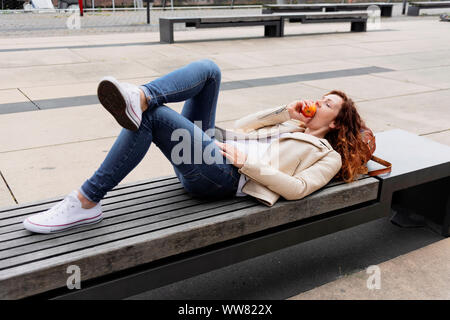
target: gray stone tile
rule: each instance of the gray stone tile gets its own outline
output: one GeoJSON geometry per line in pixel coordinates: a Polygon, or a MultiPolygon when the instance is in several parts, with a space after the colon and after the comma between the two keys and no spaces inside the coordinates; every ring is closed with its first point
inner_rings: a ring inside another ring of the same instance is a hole
{"type": "Polygon", "coordinates": [[[445,102],[450,100],[450,90],[438,90],[433,92],[404,95],[402,96],[361,102],[357,103],[358,108],[362,116],[367,122],[367,123],[375,132],[398,128],[418,134],[425,134],[438,131],[450,129],[450,105],[445,102]]]}
{"type": "Polygon", "coordinates": [[[442,66],[438,67],[434,67],[411,70],[391,72],[388,72],[381,74],[376,75],[381,78],[392,79],[398,80],[407,83],[412,83],[430,87],[443,89],[450,88],[450,66],[442,66]]]}
{"type": "Polygon", "coordinates": [[[385,97],[389,97],[433,90],[435,89],[434,87],[409,83],[397,80],[393,80],[376,76],[379,74],[374,74],[372,75],[363,75],[351,77],[345,77],[321,80],[305,81],[305,84],[329,90],[338,89],[343,91],[356,98],[369,99],[375,99],[385,97]]]}

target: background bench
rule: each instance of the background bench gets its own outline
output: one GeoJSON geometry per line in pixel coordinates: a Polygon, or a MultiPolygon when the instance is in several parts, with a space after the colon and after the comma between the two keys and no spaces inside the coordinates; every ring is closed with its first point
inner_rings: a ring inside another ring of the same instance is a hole
{"type": "Polygon", "coordinates": [[[351,31],[366,31],[367,18],[368,16],[366,12],[330,12],[328,13],[316,12],[310,13],[284,13],[269,15],[264,14],[258,15],[226,16],[204,17],[184,17],[160,18],[159,22],[160,34],[160,43],[174,43],[173,26],[176,23],[184,23],[186,27],[205,28],[228,27],[235,27],[264,25],[264,35],[267,37],[280,37],[284,35],[284,20],[288,18],[290,22],[312,23],[335,22],[351,22],[351,31]]]}
{"type": "Polygon", "coordinates": [[[333,4],[327,3],[305,4],[264,4],[262,12],[264,14],[269,14],[283,12],[319,12],[324,10],[326,12],[342,11],[363,10],[367,10],[368,7],[372,5],[377,5],[380,9],[380,15],[384,17],[391,17],[392,13],[393,3],[379,2],[373,3],[347,3],[333,4]]]}
{"type": "Polygon", "coordinates": [[[377,134],[377,155],[384,157],[393,163],[393,174],[375,178],[363,176],[357,181],[347,184],[335,181],[305,198],[297,201],[280,200],[272,207],[267,207],[251,197],[233,198],[217,201],[191,198],[184,190],[176,177],[168,177],[120,186],[109,192],[102,202],[105,217],[101,223],[61,233],[47,235],[33,234],[23,228],[21,221],[29,215],[45,210],[62,198],[0,209],[0,299],[12,299],[28,297],[72,299],[113,298],[124,298],[248,259],[380,218],[390,215],[391,202],[399,208],[413,201],[424,202],[423,207],[433,209],[424,212],[436,225],[442,234],[447,235],[450,217],[450,148],[400,130],[394,130],[377,134]],[[81,290],[69,290],[66,286],[68,276],[67,270],[70,265],[79,266],[81,273],[81,290]],[[418,142],[424,152],[417,156],[418,142]],[[431,189],[423,200],[421,191],[431,189]]]}
{"type": "Polygon", "coordinates": [[[410,16],[418,16],[419,14],[420,9],[424,9],[445,8],[450,8],[450,1],[431,1],[429,2],[409,2],[408,4],[408,8],[407,15],[410,16]]]}

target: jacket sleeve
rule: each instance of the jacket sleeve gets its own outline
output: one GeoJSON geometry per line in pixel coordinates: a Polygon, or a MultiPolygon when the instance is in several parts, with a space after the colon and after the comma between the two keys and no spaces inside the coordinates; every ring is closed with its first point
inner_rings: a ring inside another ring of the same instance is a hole
{"type": "Polygon", "coordinates": [[[340,154],[333,150],[324,157],[306,169],[299,172],[292,176],[278,170],[267,164],[264,164],[257,161],[247,162],[239,169],[239,172],[258,182],[288,200],[298,200],[310,194],[324,186],[338,173],[342,164],[340,154]]]}
{"type": "Polygon", "coordinates": [[[278,107],[264,110],[246,116],[235,121],[234,126],[235,129],[241,129],[245,131],[248,131],[275,124],[284,122],[290,119],[289,110],[288,112],[287,106],[278,107]]]}

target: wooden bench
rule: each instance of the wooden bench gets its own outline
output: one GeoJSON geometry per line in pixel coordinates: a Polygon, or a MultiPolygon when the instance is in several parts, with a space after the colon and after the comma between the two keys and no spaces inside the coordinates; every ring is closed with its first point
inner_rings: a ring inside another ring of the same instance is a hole
{"type": "Polygon", "coordinates": [[[101,223],[65,232],[48,235],[33,234],[23,229],[21,221],[27,216],[45,210],[55,204],[60,198],[0,209],[0,299],[35,298],[78,299],[115,299],[124,298],[306,241],[390,215],[391,202],[395,202],[397,208],[409,203],[412,196],[417,197],[417,189],[437,191],[426,195],[425,207],[440,210],[432,213],[432,217],[441,228],[442,233],[447,235],[450,216],[449,202],[450,174],[450,148],[400,130],[394,130],[377,134],[377,154],[393,162],[393,174],[377,178],[365,176],[349,184],[333,181],[323,188],[303,199],[296,201],[279,200],[273,207],[267,207],[251,197],[233,198],[216,201],[192,198],[184,190],[176,177],[167,177],[118,186],[101,201],[105,216],[101,223]],[[81,289],[67,289],[67,281],[71,274],[70,266],[76,266],[80,270],[81,289]],[[417,156],[418,143],[423,151],[417,156]]]}
{"type": "Polygon", "coordinates": [[[160,38],[161,43],[174,43],[174,32],[173,27],[175,23],[184,23],[186,27],[205,28],[228,27],[257,26],[260,25],[264,26],[264,35],[267,37],[282,37],[284,34],[284,20],[288,18],[290,22],[312,23],[335,22],[351,22],[351,31],[366,31],[367,17],[367,12],[330,12],[328,13],[316,12],[310,13],[285,13],[269,15],[265,14],[255,15],[200,17],[181,17],[159,18],[160,38]]]}
{"type": "Polygon", "coordinates": [[[429,2],[409,2],[408,4],[408,8],[407,15],[410,16],[418,16],[419,14],[420,9],[424,9],[445,8],[450,8],[450,1],[431,1],[429,2]]]}
{"type": "Polygon", "coordinates": [[[321,12],[319,11],[331,12],[338,11],[367,10],[370,6],[375,5],[380,8],[380,15],[384,17],[391,17],[392,13],[393,3],[381,2],[376,2],[372,3],[338,3],[334,4],[328,3],[304,4],[263,4],[262,14],[268,14],[284,12],[321,12]]]}

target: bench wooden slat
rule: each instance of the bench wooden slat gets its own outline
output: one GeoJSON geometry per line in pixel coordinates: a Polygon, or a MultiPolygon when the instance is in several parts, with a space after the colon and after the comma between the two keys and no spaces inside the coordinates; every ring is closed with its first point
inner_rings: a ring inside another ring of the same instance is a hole
{"type": "MultiPolygon", "coordinates": [[[[157,186],[151,185],[142,185],[137,188],[124,189],[118,194],[116,190],[114,195],[110,195],[109,191],[102,201],[102,205],[110,205],[117,202],[121,202],[138,197],[142,197],[148,195],[155,195],[169,191],[180,190],[184,187],[178,181],[172,180],[175,182],[162,184],[157,186]],[[129,191],[133,189],[133,193],[129,191]]],[[[0,215],[0,227],[5,225],[5,221],[13,217],[21,217],[46,210],[54,205],[63,199],[63,197],[58,197],[51,201],[45,200],[43,204],[35,203],[32,205],[24,204],[23,206],[19,205],[13,208],[9,211],[3,211],[0,215]]]]}
{"type": "Polygon", "coordinates": [[[164,215],[160,215],[140,220],[134,220],[117,224],[113,224],[107,227],[71,235],[54,239],[50,241],[46,241],[28,246],[23,246],[3,251],[0,261],[0,271],[19,265],[25,264],[47,258],[85,249],[91,247],[109,243],[157,231],[168,229],[175,226],[191,222],[197,220],[239,209],[257,205],[257,203],[251,199],[243,199],[239,201],[233,200],[224,200],[198,206],[197,209],[190,212],[189,208],[183,208],[175,210],[170,210],[164,215]],[[176,216],[170,219],[171,214],[176,216]]]}
{"type": "MultiPolygon", "coordinates": [[[[120,185],[115,188],[108,193],[103,201],[110,201],[109,198],[113,199],[112,198],[117,195],[122,195],[127,191],[131,193],[144,189],[150,189],[168,185],[179,183],[177,176],[170,176],[163,179],[148,180],[143,182],[138,182],[134,184],[131,183],[120,185]]],[[[60,196],[56,197],[47,199],[41,201],[29,202],[25,204],[14,205],[0,208],[0,221],[5,218],[10,217],[14,215],[26,214],[34,211],[32,210],[40,210],[44,208],[48,208],[54,205],[54,203],[61,201],[64,198],[60,196]]]]}
{"type": "MultiPolygon", "coordinates": [[[[178,202],[182,200],[189,200],[191,198],[182,187],[181,183],[179,188],[172,190],[173,185],[160,191],[158,188],[158,194],[154,189],[148,190],[141,190],[141,192],[137,192],[133,195],[129,195],[127,194],[118,201],[112,203],[108,203],[108,199],[102,200],[102,208],[104,213],[107,213],[106,220],[122,212],[115,209],[131,210],[129,206],[135,206],[142,203],[147,203],[151,201],[159,201],[152,204],[154,206],[161,205],[163,199],[170,198],[168,201],[173,202],[178,202]]],[[[11,218],[0,221],[0,242],[10,240],[16,237],[23,237],[30,236],[29,232],[23,229],[22,221],[28,215],[34,214],[48,209],[51,205],[46,205],[46,206],[35,211],[29,213],[25,215],[15,216],[11,218]]],[[[323,188],[325,188],[345,183],[342,181],[332,181],[323,188]]],[[[367,177],[368,176],[362,175],[360,179],[367,177]]]]}
{"type": "Polygon", "coordinates": [[[88,230],[65,235],[60,235],[51,239],[47,239],[44,237],[39,237],[40,242],[34,239],[28,238],[29,243],[20,245],[16,247],[2,248],[2,253],[0,261],[0,270],[9,267],[5,262],[12,257],[17,257],[17,259],[10,259],[11,263],[22,263],[32,261],[40,257],[45,257],[82,249],[89,245],[96,244],[100,244],[120,239],[125,236],[139,234],[141,229],[147,232],[167,228],[180,223],[180,219],[184,222],[188,222],[192,219],[197,219],[210,210],[215,210],[228,209],[222,207],[233,205],[245,201],[248,203],[248,199],[231,199],[222,201],[206,202],[200,202],[197,200],[192,200],[190,204],[180,205],[168,205],[140,212],[144,213],[139,217],[130,213],[109,220],[99,228],[93,228],[88,230]]]}
{"type": "Polygon", "coordinates": [[[190,250],[287,223],[300,220],[323,213],[376,199],[378,192],[378,179],[368,178],[351,183],[339,185],[323,189],[301,200],[295,201],[280,200],[272,207],[267,207],[250,198],[224,206],[218,209],[214,207],[200,212],[172,219],[153,225],[147,225],[108,234],[98,238],[84,240],[64,246],[43,250],[17,257],[1,260],[0,268],[7,268],[0,272],[0,297],[18,297],[65,286],[65,282],[67,278],[66,269],[69,264],[77,264],[81,269],[83,280],[95,277],[190,250]],[[27,263],[13,268],[8,267],[19,263],[27,263]],[[64,250],[71,250],[70,245],[74,251],[68,252],[64,250]]]}
{"type": "MultiPolygon", "coordinates": [[[[104,233],[102,229],[114,224],[146,218],[150,216],[156,221],[164,219],[164,215],[175,210],[181,209],[185,209],[185,213],[193,212],[199,210],[198,206],[205,202],[203,200],[183,197],[183,198],[170,201],[163,201],[167,203],[154,203],[144,206],[138,206],[130,208],[123,208],[107,213],[101,224],[84,227],[80,229],[67,230],[66,232],[62,233],[49,234],[45,235],[39,234],[34,234],[22,228],[15,232],[1,235],[0,250],[40,242],[46,240],[67,237],[73,234],[82,233],[84,234],[89,231],[94,230],[100,235],[104,233]]],[[[174,217],[176,213],[170,216],[174,217]]]]}
{"type": "MultiPolygon", "coordinates": [[[[141,198],[130,200],[127,205],[117,206],[113,208],[104,209],[105,219],[110,219],[116,216],[129,212],[133,210],[138,210],[154,208],[160,207],[169,204],[174,204],[183,203],[187,201],[191,201],[188,203],[195,203],[191,200],[194,200],[182,190],[180,190],[182,194],[177,195],[165,198],[155,199],[148,201],[147,202],[148,198],[141,198]]],[[[21,232],[23,230],[22,219],[20,219],[14,224],[1,228],[0,238],[2,241],[13,238],[15,233],[18,236],[29,236],[33,234],[25,231],[25,233],[21,232]]],[[[97,225],[92,225],[91,228],[97,228],[97,225]]],[[[90,228],[87,225],[86,228],[90,228]]],[[[186,206],[188,205],[186,202],[186,206]]],[[[180,204],[181,206],[184,204],[180,204]]]]}

